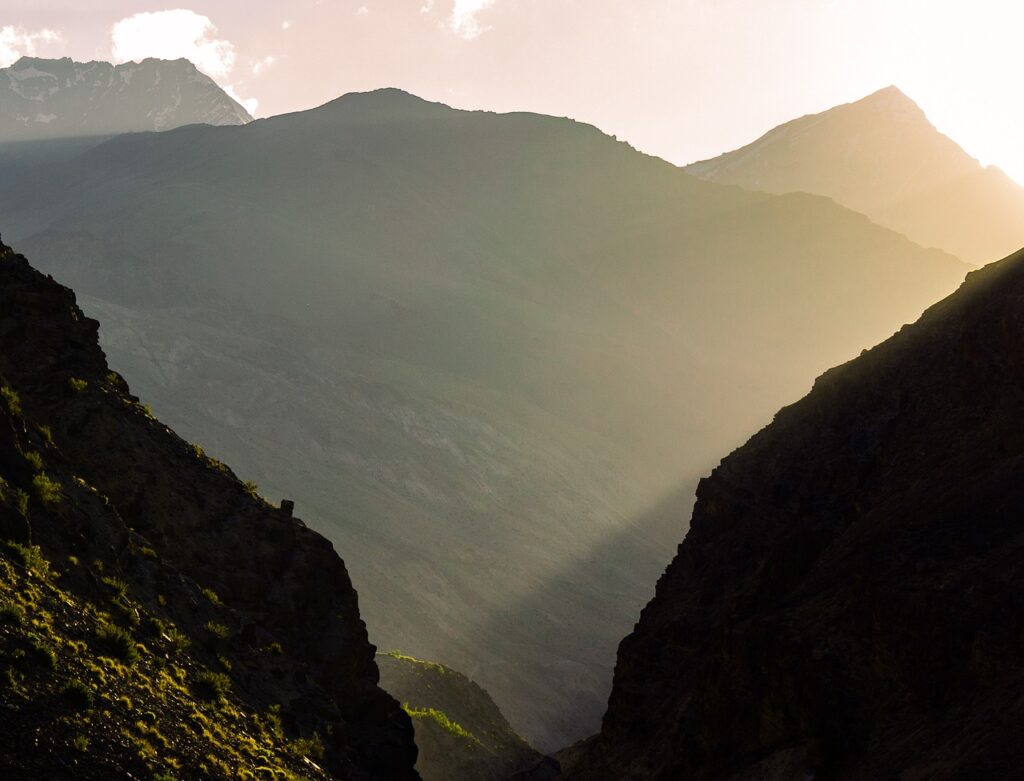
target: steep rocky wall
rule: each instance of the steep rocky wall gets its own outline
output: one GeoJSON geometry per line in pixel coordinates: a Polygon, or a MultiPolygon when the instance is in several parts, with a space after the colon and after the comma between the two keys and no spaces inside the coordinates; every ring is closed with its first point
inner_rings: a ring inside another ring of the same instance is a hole
{"type": "Polygon", "coordinates": [[[1024,252],[969,276],[961,289],[882,345],[820,377],[809,396],[789,407],[701,482],[691,528],[635,630],[620,646],[613,693],[601,732],[568,779],[857,778],[1011,778],[1024,766],[1019,736],[1024,728],[1024,329],[1024,252]]]}
{"type": "MultiPolygon", "coordinates": [[[[240,666],[231,676],[242,695],[261,708],[277,704],[296,727],[319,732],[327,745],[327,765],[342,777],[396,780],[417,778],[411,723],[396,701],[377,687],[378,673],[347,569],[329,542],[298,520],[265,502],[226,467],[185,442],[146,412],[118,375],[110,372],[96,338],[99,324],[81,315],[72,292],[32,269],[25,259],[0,243],[0,378],[16,392],[27,419],[45,422],[52,444],[44,444],[46,453],[73,482],[93,487],[103,510],[83,513],[74,526],[60,526],[46,510],[27,518],[24,529],[12,520],[4,531],[50,551],[69,552],[78,544],[121,557],[134,533],[151,546],[165,570],[214,592],[228,613],[231,631],[240,647],[275,646],[283,650],[270,669],[240,666]]],[[[125,570],[132,585],[156,605],[155,586],[144,571],[125,570]]]]}

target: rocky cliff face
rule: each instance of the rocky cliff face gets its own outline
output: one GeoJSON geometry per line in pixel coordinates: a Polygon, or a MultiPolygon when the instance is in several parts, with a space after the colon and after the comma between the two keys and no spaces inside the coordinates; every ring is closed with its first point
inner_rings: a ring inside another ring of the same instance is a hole
{"type": "Polygon", "coordinates": [[[185,776],[219,777],[217,761],[253,770],[276,749],[284,771],[352,779],[416,779],[411,724],[396,702],[377,687],[378,673],[346,567],[326,540],[243,485],[232,472],[152,418],[108,365],[96,341],[98,324],[82,315],[71,292],[32,269],[24,259],[0,244],[0,374],[4,395],[0,436],[0,536],[14,543],[4,555],[4,616],[24,613],[12,626],[50,626],[50,638],[8,630],[0,638],[0,661],[8,665],[0,715],[7,741],[0,750],[14,777],[109,777],[112,768],[159,771],[173,758],[185,776]],[[54,691],[68,683],[73,670],[98,709],[74,730],[107,721],[92,750],[75,753],[68,747],[67,709],[47,709],[54,691]],[[56,679],[21,669],[18,643],[42,644],[55,652],[56,679]],[[241,722],[196,728],[196,734],[175,735],[185,706],[195,708],[195,719],[218,720],[230,708],[241,722]],[[252,755],[221,745],[196,752],[204,736],[253,736],[252,755]],[[222,707],[206,710],[187,699],[189,690],[213,687],[222,707]],[[105,626],[128,632],[128,644],[115,654],[101,637],[105,626]],[[134,734],[131,725],[145,711],[144,723],[159,731],[167,716],[162,742],[134,734]],[[154,758],[117,738],[121,721],[127,733],[156,745],[154,758]],[[132,670],[111,669],[102,657],[142,656],[132,670]],[[60,576],[43,577],[31,567],[35,559],[50,561],[60,576]],[[33,736],[47,750],[26,753],[21,743],[33,736]],[[179,686],[163,691],[164,674],[179,686]]]}
{"type": "Polygon", "coordinates": [[[1024,756],[1018,737],[1024,727],[1024,436],[1024,252],[969,276],[960,290],[877,348],[822,376],[805,399],[779,412],[773,423],[725,460],[699,487],[691,528],[633,634],[620,647],[614,689],[601,733],[569,779],[1007,778],[1019,775],[1024,756]]]}
{"type": "Polygon", "coordinates": [[[0,70],[0,142],[105,135],[128,132],[167,130],[189,124],[240,125],[253,120],[248,112],[213,81],[185,59],[170,61],[153,59],[116,65],[106,62],[79,63],[66,58],[56,60],[24,57],[11,66],[0,70]]]}

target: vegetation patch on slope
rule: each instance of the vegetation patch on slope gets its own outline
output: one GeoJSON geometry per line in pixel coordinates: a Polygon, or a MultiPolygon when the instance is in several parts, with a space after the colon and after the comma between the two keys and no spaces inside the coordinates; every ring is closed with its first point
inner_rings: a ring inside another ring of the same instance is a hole
{"type": "MultiPolygon", "coordinates": [[[[233,695],[231,679],[222,672],[210,670],[187,651],[192,642],[168,617],[151,611],[134,599],[127,581],[101,574],[109,567],[99,559],[88,565],[71,555],[62,563],[49,562],[38,546],[9,541],[0,546],[0,706],[11,716],[3,719],[0,764],[11,767],[2,754],[23,750],[31,739],[39,752],[65,757],[73,767],[91,758],[109,770],[169,781],[180,778],[299,780],[325,777],[309,757],[323,756],[318,736],[288,741],[277,708],[260,713],[247,708],[233,695]],[[94,603],[61,586],[63,581],[87,579],[100,585],[99,600],[94,603]]],[[[9,479],[0,478],[0,510],[20,512],[16,490],[9,479]]]]}
{"type": "Polygon", "coordinates": [[[434,708],[414,708],[403,702],[403,709],[412,719],[428,719],[439,726],[445,731],[457,737],[479,744],[481,742],[475,736],[459,724],[451,719],[443,712],[434,708]]]}
{"type": "Polygon", "coordinates": [[[538,764],[544,759],[510,725],[487,691],[461,673],[437,662],[422,659],[397,651],[377,655],[377,663],[381,673],[381,685],[401,702],[403,709],[412,719],[419,751],[417,769],[425,781],[503,781],[538,764]]]}

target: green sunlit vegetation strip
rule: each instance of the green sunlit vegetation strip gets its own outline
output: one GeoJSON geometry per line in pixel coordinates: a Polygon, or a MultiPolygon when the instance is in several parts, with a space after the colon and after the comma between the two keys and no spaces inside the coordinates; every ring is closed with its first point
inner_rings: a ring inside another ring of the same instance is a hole
{"type": "Polygon", "coordinates": [[[398,651],[390,651],[385,654],[386,656],[417,665],[433,670],[439,673],[444,674],[448,672],[447,668],[440,664],[433,662],[416,658],[402,653],[398,651]]]}
{"type": "Polygon", "coordinates": [[[403,710],[412,718],[416,720],[428,720],[436,724],[449,733],[463,739],[479,744],[480,740],[459,724],[451,719],[443,712],[434,708],[414,708],[407,703],[403,703],[403,710]]]}

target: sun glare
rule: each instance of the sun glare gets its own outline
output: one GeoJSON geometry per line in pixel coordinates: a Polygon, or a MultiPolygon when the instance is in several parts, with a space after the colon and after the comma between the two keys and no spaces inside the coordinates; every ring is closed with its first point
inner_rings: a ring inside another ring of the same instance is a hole
{"type": "Polygon", "coordinates": [[[883,2],[872,0],[869,14],[864,4],[858,4],[861,22],[872,29],[863,30],[864,40],[875,40],[870,55],[873,69],[888,69],[892,76],[889,81],[897,84],[922,106],[934,124],[986,165],[996,165],[1017,181],[1024,184],[1024,144],[1021,140],[1024,116],[1021,82],[1024,70],[1019,57],[1020,32],[1024,27],[1024,4],[995,0],[967,4],[958,0],[883,2]]]}

